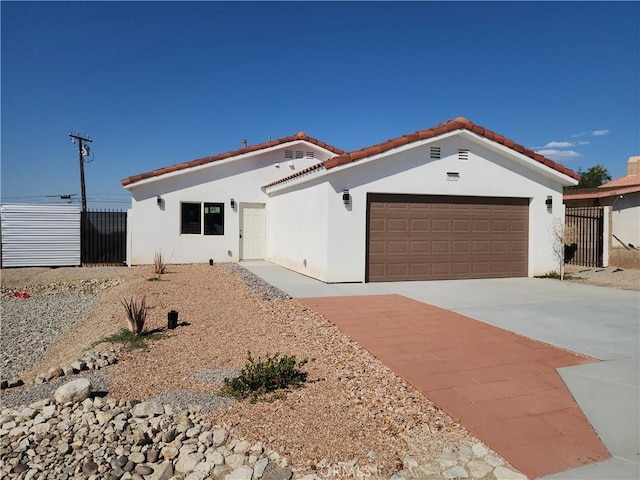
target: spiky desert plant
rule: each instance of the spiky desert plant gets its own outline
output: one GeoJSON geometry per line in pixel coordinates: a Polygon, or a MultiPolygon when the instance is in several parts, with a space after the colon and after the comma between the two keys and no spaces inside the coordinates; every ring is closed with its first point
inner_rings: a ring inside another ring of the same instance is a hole
{"type": "Polygon", "coordinates": [[[132,297],[128,300],[124,298],[121,302],[125,308],[127,316],[128,329],[136,336],[141,334],[144,328],[147,313],[146,298],[144,297],[139,301],[132,297]]]}
{"type": "Polygon", "coordinates": [[[154,253],[154,270],[156,274],[160,275],[165,273],[166,271],[166,259],[164,255],[161,250],[154,253]]]}

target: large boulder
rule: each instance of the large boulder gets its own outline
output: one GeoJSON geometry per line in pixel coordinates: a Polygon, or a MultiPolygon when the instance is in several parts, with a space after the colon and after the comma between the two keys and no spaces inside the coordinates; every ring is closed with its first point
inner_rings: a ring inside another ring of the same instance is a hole
{"type": "Polygon", "coordinates": [[[81,402],[87,398],[91,392],[91,384],[89,380],[85,378],[80,378],[67,383],[61,386],[55,391],[54,398],[60,404],[81,402]]]}

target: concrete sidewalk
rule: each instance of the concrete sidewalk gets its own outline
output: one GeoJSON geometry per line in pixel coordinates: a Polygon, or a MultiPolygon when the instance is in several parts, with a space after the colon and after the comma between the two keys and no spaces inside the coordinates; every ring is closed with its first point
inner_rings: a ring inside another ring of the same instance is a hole
{"type": "Polygon", "coordinates": [[[527,278],[415,282],[327,284],[264,261],[241,262],[245,268],[294,297],[299,298],[399,294],[416,300],[460,313],[472,318],[573,352],[608,361],[559,369],[559,373],[594,428],[614,457],[603,462],[552,475],[549,479],[640,479],[640,434],[638,419],[640,404],[640,293],[550,280],[527,278]]]}

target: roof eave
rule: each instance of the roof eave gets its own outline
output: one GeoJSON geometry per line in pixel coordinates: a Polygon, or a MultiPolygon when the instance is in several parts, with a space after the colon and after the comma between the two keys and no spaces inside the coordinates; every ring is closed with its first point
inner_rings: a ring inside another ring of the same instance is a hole
{"type": "Polygon", "coordinates": [[[125,189],[130,190],[137,187],[154,183],[185,174],[199,171],[217,165],[222,165],[285,148],[303,143],[325,151],[333,153],[330,149],[304,139],[293,139],[293,140],[257,150],[253,150],[213,161],[205,161],[208,157],[178,164],[144,173],[123,179],[121,183],[125,189]],[[201,161],[200,165],[196,164],[201,161]],[[160,173],[163,169],[165,172],[160,173]]]}

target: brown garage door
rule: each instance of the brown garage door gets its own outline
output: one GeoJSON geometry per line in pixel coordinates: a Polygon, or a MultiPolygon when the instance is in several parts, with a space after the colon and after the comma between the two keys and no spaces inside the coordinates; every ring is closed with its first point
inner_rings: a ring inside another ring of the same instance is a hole
{"type": "Polygon", "coordinates": [[[368,194],[367,281],[383,281],[515,277],[528,275],[528,199],[517,198],[461,197],[388,194],[368,194]]]}

